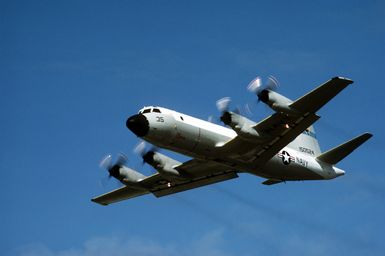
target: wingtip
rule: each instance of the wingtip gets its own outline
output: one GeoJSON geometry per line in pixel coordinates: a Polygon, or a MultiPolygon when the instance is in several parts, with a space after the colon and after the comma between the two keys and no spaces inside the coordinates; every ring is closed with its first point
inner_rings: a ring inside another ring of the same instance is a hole
{"type": "Polygon", "coordinates": [[[347,82],[348,84],[352,84],[354,81],[348,78],[339,76],[335,76],[337,77],[334,77],[330,80],[343,80],[347,82]]]}
{"type": "Polygon", "coordinates": [[[357,137],[356,138],[361,141],[361,144],[365,143],[367,141],[372,137],[373,137],[373,134],[368,132],[366,132],[362,134],[357,137]]]}
{"type": "Polygon", "coordinates": [[[106,206],[109,205],[104,203],[98,202],[97,201],[95,198],[92,198],[91,201],[100,205],[106,206]]]}

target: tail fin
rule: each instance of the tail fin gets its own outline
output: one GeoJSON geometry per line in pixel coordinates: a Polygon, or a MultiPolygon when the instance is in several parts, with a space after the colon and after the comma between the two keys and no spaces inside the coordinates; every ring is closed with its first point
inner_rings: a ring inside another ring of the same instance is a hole
{"type": "Polygon", "coordinates": [[[329,164],[334,165],[336,164],[347,156],[369,139],[373,136],[373,135],[369,133],[365,133],[361,135],[332,149],[318,156],[316,159],[329,164]]]}
{"type": "Polygon", "coordinates": [[[315,131],[313,126],[311,126],[307,129],[288,145],[288,147],[292,148],[298,151],[302,152],[315,156],[319,156],[321,153],[320,147],[318,141],[316,137],[315,131]]]}

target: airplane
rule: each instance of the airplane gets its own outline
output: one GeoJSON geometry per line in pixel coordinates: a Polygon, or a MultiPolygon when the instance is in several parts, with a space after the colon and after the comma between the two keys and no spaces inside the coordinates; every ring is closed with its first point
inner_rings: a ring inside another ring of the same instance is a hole
{"type": "Polygon", "coordinates": [[[321,152],[313,125],[320,117],[315,113],[340,92],[354,81],[341,77],[334,77],[310,92],[294,101],[276,92],[272,86],[263,86],[259,76],[249,84],[248,89],[257,95],[257,99],[272,109],[274,113],[258,123],[253,121],[236,111],[229,111],[230,98],[223,98],[216,103],[221,113],[220,119],[226,126],[219,125],[162,107],[152,106],[141,108],[138,113],[129,117],[126,122],[127,128],[139,138],[158,147],[176,152],[193,158],[182,163],[155,150],[146,150],[142,142],[137,149],[140,153],[144,162],[152,166],[158,172],[148,177],[126,166],[123,159],[119,158],[113,165],[111,155],[102,160],[110,175],[123,183],[122,187],[91,199],[95,203],[106,205],[151,193],[157,197],[161,197],[188,190],[236,178],[239,173],[248,173],[267,179],[261,184],[270,185],[288,181],[329,180],[344,175],[345,171],[335,165],[373,136],[369,133],[365,133],[325,152],[321,152]]]}

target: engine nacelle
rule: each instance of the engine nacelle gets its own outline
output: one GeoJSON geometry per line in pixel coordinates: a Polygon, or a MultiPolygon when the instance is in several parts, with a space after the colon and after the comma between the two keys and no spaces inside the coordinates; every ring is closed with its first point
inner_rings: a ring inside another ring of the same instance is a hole
{"type": "Polygon", "coordinates": [[[225,124],[231,127],[238,135],[244,139],[255,143],[256,142],[260,142],[264,140],[264,138],[258,131],[253,128],[256,124],[256,123],[249,119],[236,113],[227,111],[226,110],[221,117],[221,121],[225,124]]]}
{"type": "Polygon", "coordinates": [[[259,100],[265,103],[266,104],[275,111],[278,112],[288,115],[295,116],[299,115],[300,113],[296,110],[290,107],[290,106],[293,101],[276,92],[270,90],[264,89],[266,90],[263,90],[257,95],[259,100]]]}
{"type": "Polygon", "coordinates": [[[147,177],[146,176],[132,169],[122,165],[114,165],[109,171],[110,175],[125,184],[129,186],[133,186],[135,187],[139,186],[138,182],[143,179],[147,177]]]}
{"type": "Polygon", "coordinates": [[[181,179],[183,178],[179,171],[174,168],[174,167],[179,165],[182,163],[177,161],[158,152],[150,151],[143,155],[143,161],[147,163],[156,169],[161,175],[170,179],[176,179],[180,178],[181,179]]]}

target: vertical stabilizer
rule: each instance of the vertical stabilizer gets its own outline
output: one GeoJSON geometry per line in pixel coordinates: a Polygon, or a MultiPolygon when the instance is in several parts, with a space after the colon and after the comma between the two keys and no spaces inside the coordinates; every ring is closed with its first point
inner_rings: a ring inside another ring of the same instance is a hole
{"type": "Polygon", "coordinates": [[[316,137],[315,131],[313,126],[311,126],[307,129],[301,134],[293,141],[286,147],[288,147],[303,153],[311,155],[316,157],[320,155],[321,153],[320,147],[318,141],[316,137]]]}

